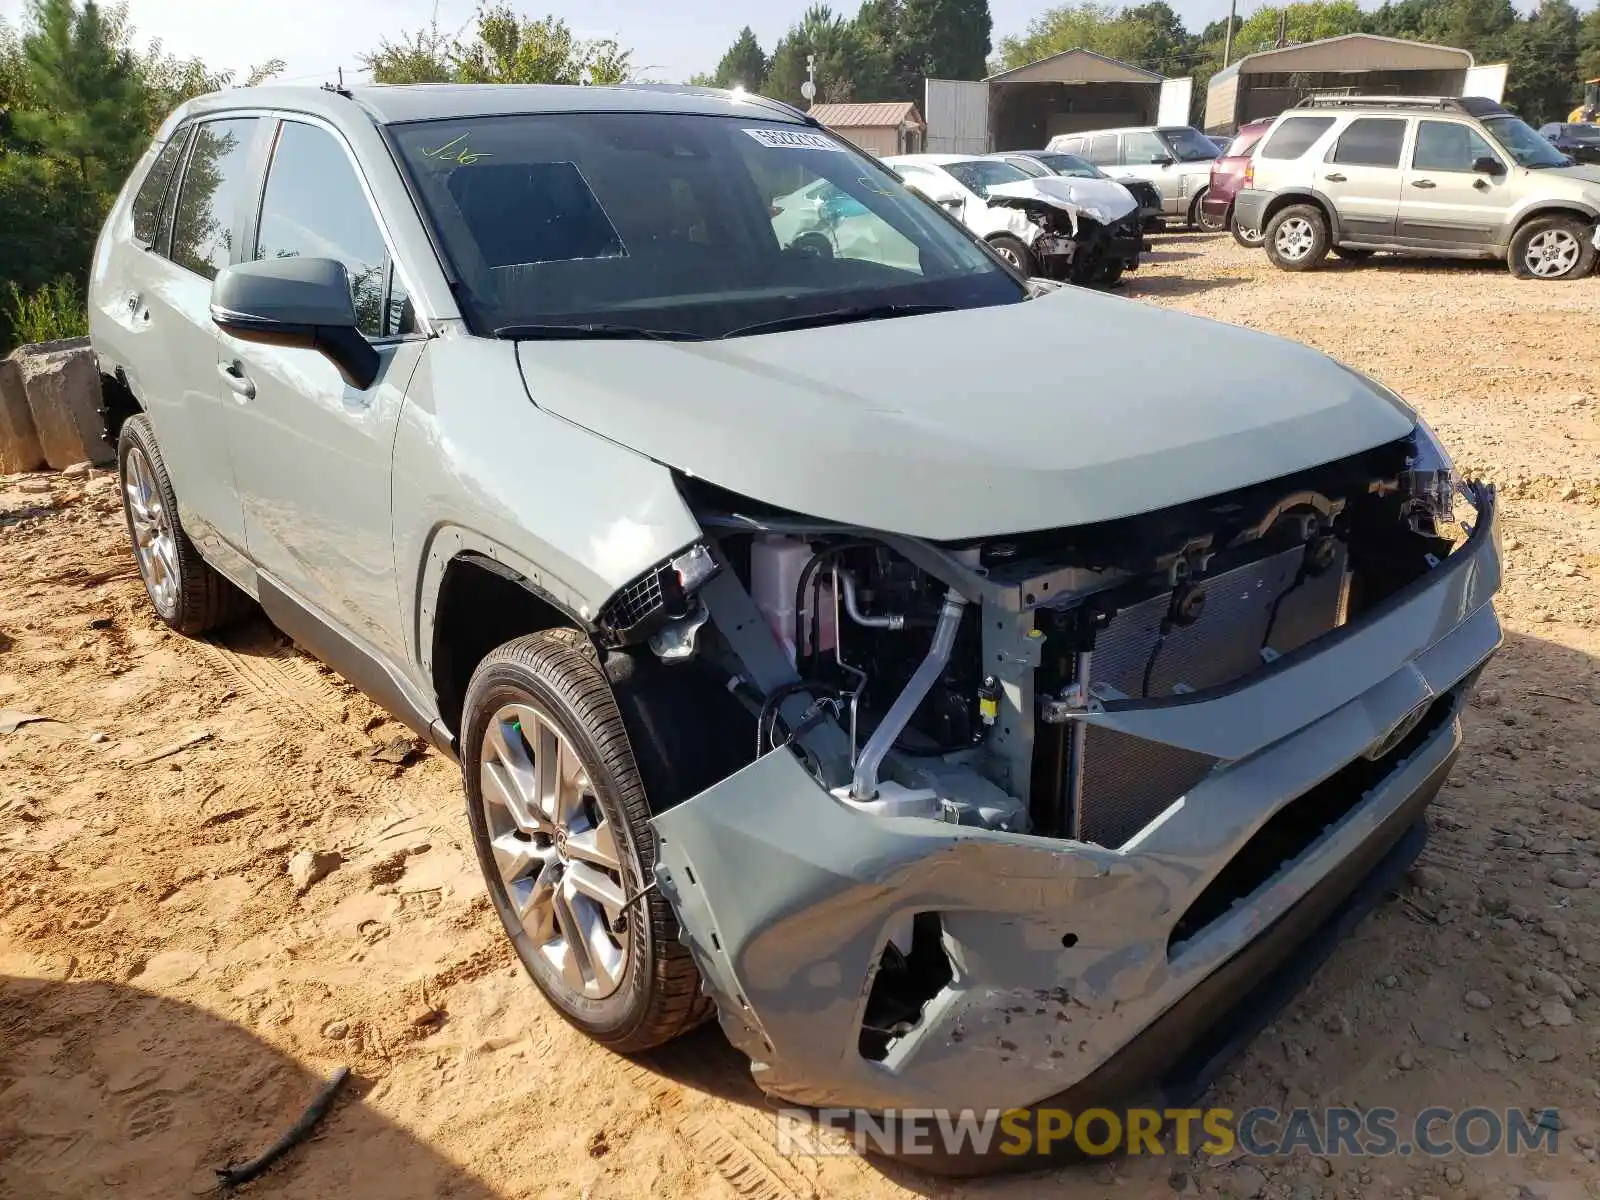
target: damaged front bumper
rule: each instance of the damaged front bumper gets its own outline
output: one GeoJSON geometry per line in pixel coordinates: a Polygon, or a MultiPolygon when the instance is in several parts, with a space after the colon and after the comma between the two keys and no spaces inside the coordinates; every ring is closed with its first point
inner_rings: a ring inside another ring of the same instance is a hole
{"type": "MultiPolygon", "coordinates": [[[[1422,810],[1444,782],[1461,742],[1459,711],[1471,681],[1502,640],[1491,600],[1502,575],[1492,490],[1476,488],[1477,522],[1467,542],[1429,574],[1362,617],[1236,684],[1161,700],[1105,702],[1081,720],[1216,758],[1221,765],[1119,849],[919,820],[870,817],[831,798],[789,752],[774,752],[654,820],[661,840],[656,878],[675,910],[730,1040],[753,1060],[755,1080],[770,1094],[801,1105],[901,1112],[1133,1104],[1200,1089],[1253,1026],[1239,1020],[1252,1001],[1291,995],[1298,968],[1317,957],[1372,899],[1372,887],[1416,854],[1422,810]],[[910,1025],[863,1032],[875,979],[891,938],[902,950],[911,925],[932,932],[947,968],[910,1025]]],[[[954,1173],[1030,1166],[1027,1156],[989,1157],[976,1153],[918,1156],[916,1166],[954,1173]]]]}

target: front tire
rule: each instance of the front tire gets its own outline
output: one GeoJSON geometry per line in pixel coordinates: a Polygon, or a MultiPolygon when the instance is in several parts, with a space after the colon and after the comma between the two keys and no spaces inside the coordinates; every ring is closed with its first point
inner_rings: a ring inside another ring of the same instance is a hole
{"type": "Polygon", "coordinates": [[[572,631],[553,631],[521,637],[489,653],[474,673],[465,696],[461,757],[469,823],[492,903],[525,968],[557,1012],[589,1037],[623,1054],[663,1045],[702,1022],[713,1010],[667,901],[652,888],[657,849],[647,798],[611,688],[591,647],[572,631]]]}
{"type": "Polygon", "coordinates": [[[1592,227],[1574,218],[1554,216],[1534,219],[1523,225],[1513,238],[1508,253],[1508,267],[1516,278],[1549,281],[1571,280],[1585,276],[1593,269],[1596,257],[1592,227]]]}
{"type": "Polygon", "coordinates": [[[1275,266],[1288,271],[1304,271],[1316,268],[1323,262],[1329,250],[1330,234],[1326,215],[1313,205],[1291,205],[1274,214],[1265,227],[1264,240],[1268,256],[1275,266]]]}
{"type": "Polygon", "coordinates": [[[1222,228],[1220,224],[1213,227],[1206,225],[1202,205],[1209,190],[1208,186],[1202,188],[1195,196],[1191,202],[1187,218],[1187,225],[1189,229],[1199,229],[1211,231],[1218,231],[1222,228]]]}
{"type": "Polygon", "coordinates": [[[175,492],[148,417],[141,413],[124,420],[118,438],[118,461],[125,521],[135,559],[149,598],[158,616],[175,631],[192,636],[203,634],[237,620],[250,611],[250,601],[203,559],[182,526],[175,492]]]}
{"type": "Polygon", "coordinates": [[[1037,263],[1030,249],[1018,239],[1009,235],[998,235],[988,240],[990,245],[996,253],[1025,278],[1032,277],[1038,274],[1037,263]]]}

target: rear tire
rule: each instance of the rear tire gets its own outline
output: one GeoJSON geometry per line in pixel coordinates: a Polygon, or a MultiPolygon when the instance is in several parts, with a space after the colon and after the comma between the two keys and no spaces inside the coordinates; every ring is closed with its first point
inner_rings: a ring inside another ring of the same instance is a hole
{"type": "Polygon", "coordinates": [[[998,235],[989,239],[989,243],[996,253],[1026,278],[1038,275],[1037,262],[1029,248],[1018,239],[1009,235],[998,235]]]}
{"type": "Polygon", "coordinates": [[[489,653],[476,669],[466,692],[460,755],[469,822],[491,901],[525,968],[556,1011],[590,1038],[620,1053],[637,1053],[670,1041],[701,1023],[714,1010],[667,901],[653,888],[657,844],[646,794],[610,684],[588,640],[573,630],[554,630],[518,638],[489,653]],[[618,897],[638,899],[621,907],[618,897]]]}
{"type": "Polygon", "coordinates": [[[1524,224],[1513,237],[1508,253],[1508,267],[1515,278],[1555,282],[1582,278],[1593,270],[1596,258],[1593,227],[1575,218],[1554,216],[1533,219],[1524,224]]]}
{"type": "Polygon", "coordinates": [[[1323,262],[1329,250],[1330,232],[1325,214],[1314,205],[1290,205],[1274,214],[1267,223],[1264,232],[1264,242],[1269,259],[1280,269],[1291,271],[1304,271],[1316,268],[1323,262]]]}
{"type": "Polygon", "coordinates": [[[1234,239],[1241,246],[1248,249],[1256,249],[1262,247],[1264,240],[1264,234],[1260,228],[1244,229],[1239,226],[1235,210],[1230,207],[1228,221],[1228,228],[1234,239]]]}
{"type": "Polygon", "coordinates": [[[192,636],[200,635],[237,621],[252,612],[252,601],[205,561],[182,527],[177,498],[148,417],[141,413],[124,420],[118,437],[118,462],[125,522],[134,554],[147,594],[158,616],[175,631],[192,636]]]}

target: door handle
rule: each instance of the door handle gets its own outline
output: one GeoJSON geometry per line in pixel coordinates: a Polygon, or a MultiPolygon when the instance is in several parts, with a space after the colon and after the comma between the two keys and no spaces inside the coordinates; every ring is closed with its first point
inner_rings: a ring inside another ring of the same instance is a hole
{"type": "Polygon", "coordinates": [[[1481,178],[1474,180],[1473,186],[1476,190],[1485,191],[1489,190],[1490,186],[1488,182],[1481,178]]]}
{"type": "Polygon", "coordinates": [[[245,400],[253,400],[256,395],[256,387],[238,362],[218,364],[218,372],[231,390],[245,400]]]}
{"type": "Polygon", "coordinates": [[[1345,182],[1347,177],[1339,173],[1333,173],[1325,176],[1325,180],[1332,182],[1345,182]]]}
{"type": "Polygon", "coordinates": [[[1412,181],[1412,186],[1421,189],[1432,189],[1437,186],[1433,181],[1426,179],[1421,179],[1412,181]]]}

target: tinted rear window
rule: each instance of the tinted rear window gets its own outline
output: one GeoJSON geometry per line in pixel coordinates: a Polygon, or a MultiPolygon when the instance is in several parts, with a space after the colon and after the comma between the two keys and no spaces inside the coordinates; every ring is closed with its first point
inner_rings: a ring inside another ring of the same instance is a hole
{"type": "Polygon", "coordinates": [[[1246,155],[1259,142],[1265,132],[1264,128],[1239,132],[1228,145],[1225,153],[1225,157],[1236,157],[1246,155]]]}
{"type": "Polygon", "coordinates": [[[1295,159],[1305,153],[1317,139],[1333,125],[1334,117],[1291,117],[1277,127],[1259,153],[1259,157],[1266,159],[1295,159]]]}
{"type": "Polygon", "coordinates": [[[1407,124],[1406,120],[1391,118],[1361,118],[1352,122],[1338,138],[1329,161],[1341,164],[1391,168],[1399,165],[1407,124]]]}

